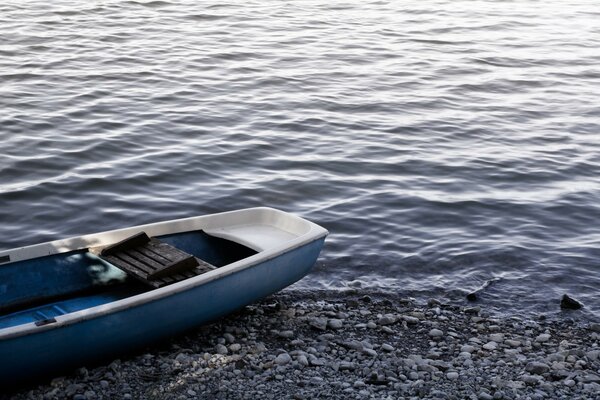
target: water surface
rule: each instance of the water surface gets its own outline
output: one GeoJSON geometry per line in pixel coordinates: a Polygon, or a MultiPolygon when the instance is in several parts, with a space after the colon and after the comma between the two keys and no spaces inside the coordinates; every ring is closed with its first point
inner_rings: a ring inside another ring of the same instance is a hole
{"type": "Polygon", "coordinates": [[[331,2],[306,0],[229,2],[201,1],[5,1],[0,8],[0,249],[109,229],[252,206],[270,206],[297,213],[332,231],[315,273],[298,284],[298,289],[362,287],[423,297],[442,295],[457,299],[493,280],[478,301],[505,313],[557,312],[560,296],[567,292],[585,303],[585,314],[593,316],[600,310],[600,112],[600,14],[595,1],[572,0],[562,1],[357,1],[331,2]]]}

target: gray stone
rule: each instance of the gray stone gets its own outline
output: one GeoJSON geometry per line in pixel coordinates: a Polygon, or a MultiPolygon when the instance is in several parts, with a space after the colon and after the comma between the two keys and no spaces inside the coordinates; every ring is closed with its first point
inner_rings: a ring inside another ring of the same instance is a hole
{"type": "Polygon", "coordinates": [[[335,330],[340,329],[343,327],[343,321],[339,319],[330,319],[327,323],[327,327],[328,327],[335,330]]]}
{"type": "Polygon", "coordinates": [[[462,345],[460,351],[462,352],[471,353],[475,351],[477,349],[473,346],[469,345],[462,345]]]}
{"type": "Polygon", "coordinates": [[[284,365],[288,364],[292,360],[291,356],[287,353],[281,353],[275,358],[274,362],[278,365],[284,365]]]}
{"type": "Polygon", "coordinates": [[[550,368],[547,364],[539,362],[530,362],[526,365],[525,370],[533,374],[538,375],[544,374],[550,370],[550,368]]]}
{"type": "Polygon", "coordinates": [[[394,347],[386,343],[384,343],[381,347],[382,350],[388,352],[392,352],[394,349],[394,347]]]}
{"type": "Polygon", "coordinates": [[[433,338],[440,338],[445,334],[440,329],[434,328],[429,331],[429,336],[433,338]]]}
{"type": "Polygon", "coordinates": [[[234,336],[230,333],[225,333],[224,332],[223,337],[226,341],[226,342],[230,344],[235,342],[235,340],[234,336]]]}
{"type": "Polygon", "coordinates": [[[455,380],[459,378],[459,376],[458,372],[454,371],[453,371],[446,373],[446,377],[451,380],[455,380]]]}
{"type": "Polygon", "coordinates": [[[496,350],[498,346],[497,342],[491,341],[482,346],[483,349],[490,351],[496,350]]]}
{"type": "Polygon", "coordinates": [[[535,342],[542,343],[547,342],[550,340],[551,336],[552,335],[544,333],[539,335],[535,338],[535,342]]]}
{"type": "Polygon", "coordinates": [[[504,340],[504,334],[502,333],[495,333],[489,335],[490,340],[498,343],[502,343],[504,340]]]}
{"type": "Polygon", "coordinates": [[[327,325],[328,321],[326,318],[313,318],[309,320],[309,325],[314,328],[320,330],[324,331],[327,329],[327,325]]]}
{"type": "Polygon", "coordinates": [[[309,364],[307,357],[305,355],[301,355],[297,357],[297,359],[298,363],[303,366],[308,366],[309,364]]]}
{"type": "Polygon", "coordinates": [[[539,384],[541,379],[539,376],[533,375],[523,375],[521,378],[522,382],[529,385],[535,385],[539,384]]]}
{"type": "Polygon", "coordinates": [[[222,344],[217,344],[217,346],[215,348],[217,353],[223,355],[229,354],[228,353],[228,349],[222,344]]]}
{"type": "Polygon", "coordinates": [[[397,320],[397,318],[392,314],[386,314],[379,318],[377,322],[380,325],[390,325],[396,322],[397,320]]]}

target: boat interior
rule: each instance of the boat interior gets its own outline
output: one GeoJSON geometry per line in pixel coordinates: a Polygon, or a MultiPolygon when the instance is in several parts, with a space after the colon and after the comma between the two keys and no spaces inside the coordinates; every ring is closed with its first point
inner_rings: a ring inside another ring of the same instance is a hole
{"type": "MultiPolygon", "coordinates": [[[[33,322],[40,325],[52,322],[55,317],[112,302],[155,289],[157,286],[150,285],[142,279],[136,279],[103,258],[91,249],[83,249],[0,265],[0,329],[33,322]]],[[[157,239],[217,268],[224,266],[256,254],[256,250],[233,241],[209,235],[201,230],[157,236],[157,239]]]]}

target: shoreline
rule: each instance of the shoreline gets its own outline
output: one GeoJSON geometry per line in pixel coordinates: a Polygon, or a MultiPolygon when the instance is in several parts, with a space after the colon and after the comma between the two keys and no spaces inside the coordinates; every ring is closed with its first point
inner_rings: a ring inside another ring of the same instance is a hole
{"type": "Polygon", "coordinates": [[[594,399],[600,391],[600,324],[566,318],[554,320],[490,316],[482,306],[462,306],[431,299],[425,304],[416,304],[412,299],[364,293],[360,291],[310,294],[285,290],[215,322],[125,359],[89,369],[81,368],[70,375],[21,390],[6,398],[23,399],[240,399],[384,398],[469,399],[556,399],[594,399]]]}

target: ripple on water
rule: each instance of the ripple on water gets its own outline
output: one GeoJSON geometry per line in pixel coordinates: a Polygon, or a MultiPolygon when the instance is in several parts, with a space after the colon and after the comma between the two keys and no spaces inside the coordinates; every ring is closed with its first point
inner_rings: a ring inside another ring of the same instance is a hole
{"type": "Polygon", "coordinates": [[[267,205],[295,212],[327,227],[332,232],[314,273],[296,285],[300,288],[365,287],[420,296],[444,296],[460,300],[469,292],[484,287],[479,299],[503,312],[556,312],[559,297],[566,291],[585,303],[584,315],[598,316],[599,204],[600,149],[597,95],[600,89],[594,10],[586,0],[547,1],[543,8],[528,2],[411,2],[349,1],[338,5],[315,1],[216,3],[190,1],[107,1],[98,6],[83,2],[21,2],[10,0],[0,5],[0,108],[0,221],[0,248],[9,248],[80,234],[231,209],[267,205]]]}

